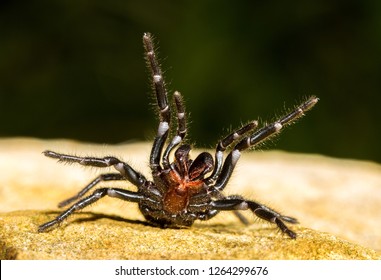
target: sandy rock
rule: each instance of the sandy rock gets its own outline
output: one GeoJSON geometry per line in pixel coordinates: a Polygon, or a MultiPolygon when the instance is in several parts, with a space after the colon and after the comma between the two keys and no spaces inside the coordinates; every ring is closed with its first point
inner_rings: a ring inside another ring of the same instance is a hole
{"type": "MultiPolygon", "coordinates": [[[[45,233],[37,233],[38,225],[54,218],[60,211],[56,206],[58,202],[74,194],[101,172],[106,172],[113,169],[84,168],[76,165],[63,165],[44,157],[41,152],[48,149],[71,154],[104,156],[113,155],[125,160],[145,174],[149,174],[147,166],[150,144],[142,143],[114,146],[94,145],[69,141],[45,141],[34,139],[0,139],[0,259],[221,259],[380,259],[381,245],[381,230],[379,226],[381,195],[381,165],[369,162],[336,159],[315,155],[303,155],[280,152],[246,152],[242,157],[230,185],[226,189],[227,194],[241,194],[251,199],[262,202],[288,215],[299,218],[300,225],[291,226],[299,235],[295,241],[281,234],[273,225],[258,222],[249,212],[244,215],[254,223],[248,227],[244,226],[230,213],[224,213],[207,222],[198,222],[190,229],[161,229],[150,226],[146,223],[134,204],[105,197],[94,205],[71,217],[59,227],[45,233]]],[[[130,184],[122,182],[102,184],[134,189],[130,184]]]]}
{"type": "Polygon", "coordinates": [[[347,259],[377,259],[381,258],[375,251],[349,242],[327,233],[319,232],[301,227],[295,227],[298,233],[298,239],[292,240],[276,231],[273,227],[258,224],[247,227],[236,223],[212,224],[197,224],[188,229],[162,229],[150,226],[141,221],[124,219],[118,216],[106,215],[94,213],[80,213],[59,228],[46,233],[37,233],[37,225],[54,217],[56,213],[49,213],[34,211],[17,211],[0,215],[1,237],[1,259],[133,259],[347,259]]]}

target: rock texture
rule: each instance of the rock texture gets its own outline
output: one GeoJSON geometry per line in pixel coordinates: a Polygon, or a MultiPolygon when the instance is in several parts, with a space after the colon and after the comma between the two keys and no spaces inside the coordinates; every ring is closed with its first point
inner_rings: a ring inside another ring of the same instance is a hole
{"type": "Polygon", "coordinates": [[[297,226],[298,238],[293,240],[281,235],[272,227],[257,225],[246,227],[236,223],[198,224],[188,229],[160,229],[135,220],[129,220],[116,216],[93,213],[81,213],[57,230],[41,234],[36,233],[37,225],[54,217],[56,213],[48,213],[33,211],[18,211],[0,215],[0,224],[3,228],[1,234],[1,259],[151,259],[377,259],[381,257],[375,251],[349,242],[327,233],[323,233],[297,226]]]}
{"type": "MultiPolygon", "coordinates": [[[[139,170],[148,175],[147,162],[151,144],[143,143],[113,146],[94,145],[69,141],[45,141],[34,139],[0,139],[0,259],[381,259],[381,230],[379,226],[381,195],[381,165],[369,162],[334,159],[316,155],[302,155],[279,152],[248,152],[243,155],[230,185],[227,189],[227,194],[239,194],[263,202],[288,215],[297,217],[301,223],[292,227],[299,235],[295,241],[281,235],[273,225],[258,222],[249,212],[244,214],[254,223],[248,227],[242,226],[231,213],[224,213],[207,222],[200,222],[188,229],[160,229],[147,225],[134,204],[108,198],[101,199],[98,203],[71,217],[60,227],[46,233],[37,234],[37,226],[58,215],[57,203],[79,191],[82,187],[100,173],[108,170],[88,169],[75,165],[60,165],[42,155],[42,151],[48,149],[71,154],[104,156],[111,155],[124,159],[139,170]]],[[[121,182],[103,184],[134,189],[130,184],[121,182]]]]}

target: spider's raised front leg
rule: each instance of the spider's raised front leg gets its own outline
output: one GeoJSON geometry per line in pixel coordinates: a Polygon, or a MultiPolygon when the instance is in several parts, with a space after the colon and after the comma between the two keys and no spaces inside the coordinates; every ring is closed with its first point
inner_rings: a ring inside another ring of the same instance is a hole
{"type": "Polygon", "coordinates": [[[43,232],[55,225],[60,223],[67,218],[76,211],[84,208],[89,205],[93,204],[101,198],[107,195],[108,196],[121,199],[126,201],[135,202],[137,203],[143,199],[143,195],[123,189],[115,188],[101,188],[94,191],[90,196],[86,197],[79,201],[74,204],[69,208],[54,219],[44,224],[40,225],[38,231],[43,232]]]}
{"type": "Polygon", "coordinates": [[[289,236],[290,238],[295,239],[296,237],[296,233],[289,229],[283,222],[293,223],[292,224],[298,223],[297,220],[291,217],[285,216],[271,209],[266,206],[256,202],[244,199],[238,196],[230,196],[223,199],[214,201],[211,202],[212,210],[223,211],[251,210],[256,216],[271,223],[275,223],[281,231],[289,236]]]}
{"type": "Polygon", "coordinates": [[[175,103],[177,112],[177,119],[178,123],[176,135],[174,136],[172,140],[168,145],[163,155],[162,163],[164,168],[166,169],[170,167],[169,156],[170,152],[178,145],[182,142],[185,136],[187,131],[186,122],[185,107],[183,101],[182,95],[177,91],[173,95],[175,103]]]}
{"type": "Polygon", "coordinates": [[[237,162],[240,157],[240,151],[245,150],[258,144],[264,141],[274,135],[280,132],[282,128],[291,123],[297,119],[303,116],[305,112],[309,110],[318,102],[318,98],[312,96],[303,103],[295,108],[294,110],[272,123],[265,126],[258,130],[253,134],[245,137],[237,143],[227,157],[224,163],[220,174],[217,179],[214,187],[218,190],[223,190],[226,186],[233,171],[237,162]]]}
{"type": "MultiPolygon", "coordinates": [[[[280,132],[283,127],[291,123],[305,114],[303,113],[310,109],[318,102],[318,98],[313,96],[297,107],[292,111],[274,122],[261,128],[251,135],[242,138],[234,147],[227,157],[220,171],[215,173],[219,176],[215,176],[216,180],[214,186],[215,192],[218,193],[223,190],[226,186],[240,157],[240,151],[250,148],[267,139],[273,135],[280,132]]],[[[273,210],[270,209],[263,205],[250,201],[246,201],[250,210],[256,209],[255,214],[264,219],[276,223],[280,229],[294,239],[296,235],[285,226],[281,220],[292,223],[296,223],[296,219],[281,215],[273,210]]],[[[227,200],[221,197],[220,199],[216,194],[217,201],[227,201],[222,203],[221,207],[227,207],[228,203],[234,203],[234,200],[227,200]]],[[[234,210],[236,214],[237,209],[233,207],[225,210],[234,210]]],[[[233,143],[233,141],[227,141],[227,143],[233,143]]],[[[220,152],[217,145],[217,153],[220,152]]],[[[216,206],[218,209],[218,202],[216,202],[216,206]]],[[[229,139],[230,135],[225,139],[229,139]]]]}
{"type": "Polygon", "coordinates": [[[163,148],[168,137],[170,127],[171,113],[170,107],[168,101],[167,92],[164,79],[155,53],[152,35],[146,32],[143,37],[143,41],[147,63],[152,77],[152,82],[153,86],[156,96],[157,104],[159,111],[159,115],[160,121],[156,137],[155,137],[153,145],[150,156],[150,166],[153,173],[160,172],[161,168],[160,161],[163,148]]]}
{"type": "Polygon", "coordinates": [[[208,178],[206,178],[207,182],[210,184],[216,180],[216,179],[219,175],[220,174],[223,163],[223,154],[228,147],[233,143],[238,140],[251,131],[252,131],[258,126],[258,122],[257,121],[253,121],[243,126],[239,129],[235,131],[234,131],[218,142],[215,153],[215,163],[214,168],[211,174],[208,178]]]}

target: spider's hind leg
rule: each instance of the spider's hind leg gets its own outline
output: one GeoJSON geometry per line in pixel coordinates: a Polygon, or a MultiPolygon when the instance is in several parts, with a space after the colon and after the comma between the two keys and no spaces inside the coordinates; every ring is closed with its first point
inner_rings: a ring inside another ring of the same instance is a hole
{"type": "Polygon", "coordinates": [[[125,177],[118,173],[111,173],[107,174],[102,174],[96,178],[75,195],[63,201],[58,204],[58,207],[62,208],[70,204],[84,196],[90,189],[94,187],[101,182],[106,181],[126,180],[125,179],[125,177]]]}
{"type": "Polygon", "coordinates": [[[139,202],[143,197],[141,194],[123,189],[115,188],[101,188],[96,190],[90,195],[77,202],[54,219],[44,224],[40,225],[38,231],[43,232],[57,224],[59,224],[66,219],[75,212],[84,208],[94,203],[106,195],[112,197],[121,199],[126,201],[135,202],[139,202]]]}
{"type": "Polygon", "coordinates": [[[212,209],[222,211],[250,210],[259,218],[267,221],[276,224],[281,231],[289,236],[290,238],[295,239],[296,237],[296,233],[287,227],[284,222],[295,224],[299,222],[296,219],[288,216],[285,216],[271,209],[266,206],[256,202],[244,199],[238,196],[230,196],[223,199],[211,202],[212,209]]]}

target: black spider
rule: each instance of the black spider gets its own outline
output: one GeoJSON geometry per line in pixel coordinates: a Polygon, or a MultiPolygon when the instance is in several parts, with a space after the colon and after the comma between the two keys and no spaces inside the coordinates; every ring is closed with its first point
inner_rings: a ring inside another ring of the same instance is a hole
{"type": "Polygon", "coordinates": [[[138,203],[141,212],[148,221],[161,227],[172,227],[191,226],[195,220],[209,220],[221,211],[233,211],[242,222],[247,224],[247,220],[237,210],[251,210],[257,217],[276,224],[282,232],[287,234],[291,238],[296,238],[296,233],[289,229],[284,222],[295,224],[297,219],[283,215],[257,202],[249,200],[237,195],[226,196],[222,193],[229,180],[242,151],[254,146],[280,131],[284,126],[293,122],[316,104],[319,99],[313,96],[297,107],[291,112],[278,119],[278,120],[259,129],[257,121],[251,122],[228,135],[217,143],[214,160],[210,153],[202,152],[193,161],[189,156],[191,148],[189,144],[181,144],[187,132],[184,106],[181,94],[176,91],[173,96],[177,117],[177,130],[170,142],[166,145],[170,130],[171,116],[171,109],[167,96],[167,92],[160,67],[154,49],[152,36],[147,32],[143,37],[147,64],[151,72],[153,88],[156,95],[160,121],[157,134],[154,140],[150,156],[149,163],[153,179],[152,181],[147,180],[144,175],[136,171],[128,164],[114,157],[97,158],[93,157],[80,157],[62,154],[51,151],[45,151],[43,155],[60,160],[61,162],[76,163],[87,166],[104,167],[112,166],[119,172],[100,175],[76,195],[60,203],[59,208],[75,203],[53,220],[39,226],[39,232],[43,232],[55,225],[60,223],[73,213],[97,201],[106,195],[128,201],[138,203]],[[118,188],[98,188],[89,196],[82,198],[88,191],[102,181],[118,181],[127,180],[138,188],[136,192],[118,188]],[[174,150],[174,161],[170,163],[169,156],[174,150]],[[224,151],[230,147],[230,152],[224,160],[224,151]]]}

